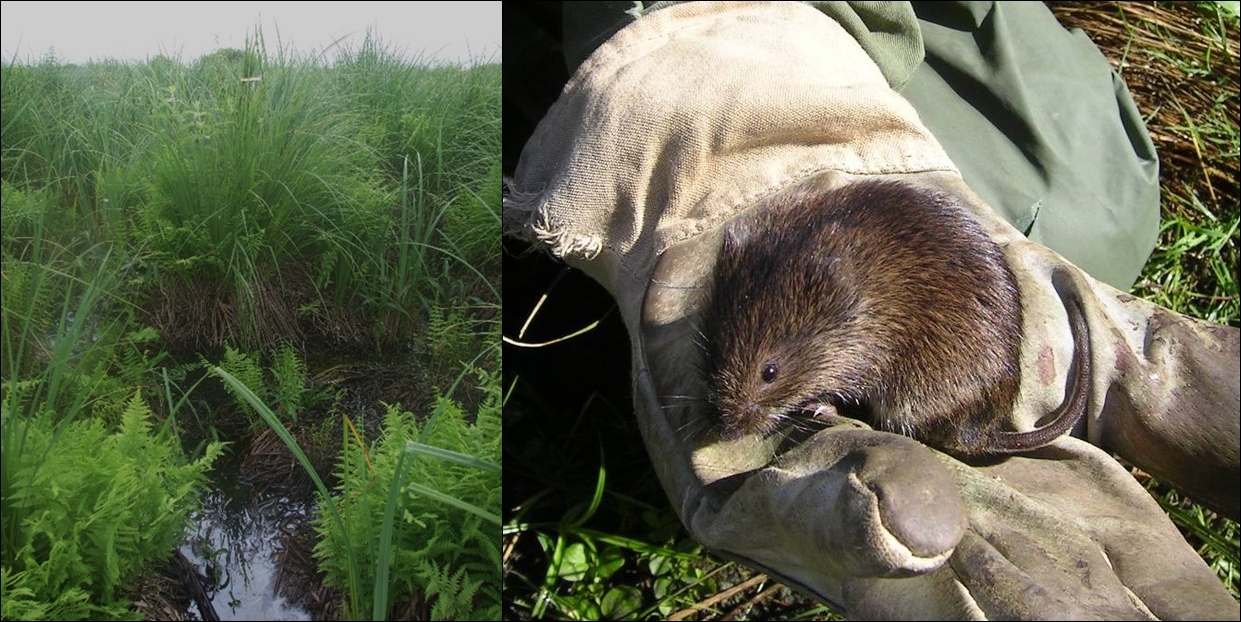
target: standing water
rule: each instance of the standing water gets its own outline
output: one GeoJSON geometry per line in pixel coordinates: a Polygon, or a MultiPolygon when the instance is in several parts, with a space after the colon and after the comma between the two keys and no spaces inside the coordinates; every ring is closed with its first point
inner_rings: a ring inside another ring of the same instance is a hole
{"type": "MultiPolygon", "coordinates": [[[[294,500],[275,492],[258,490],[239,472],[241,461],[234,456],[221,457],[213,474],[214,489],[206,495],[200,510],[192,515],[196,531],[189,536],[181,551],[207,579],[205,587],[220,620],[310,620],[310,614],[301,608],[287,603],[278,593],[285,558],[283,544],[306,517],[311,506],[309,500],[294,500]]],[[[194,603],[190,609],[205,619],[194,603]]]]}

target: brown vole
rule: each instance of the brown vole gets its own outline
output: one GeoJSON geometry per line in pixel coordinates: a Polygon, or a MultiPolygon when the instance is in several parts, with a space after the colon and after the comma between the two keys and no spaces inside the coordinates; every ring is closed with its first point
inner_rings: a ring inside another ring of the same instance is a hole
{"type": "Polygon", "coordinates": [[[877,429],[900,433],[959,456],[1012,453],[1043,446],[1072,428],[1085,411],[1089,359],[1087,331],[1079,301],[1070,292],[1066,299],[1075,351],[1066,398],[1045,426],[1028,432],[1004,431],[1019,388],[1023,313],[1015,280],[998,247],[954,196],[936,189],[892,181],[862,180],[831,190],[811,181],[767,200],[752,216],[727,227],[702,325],[707,351],[708,399],[717,417],[715,428],[724,438],[770,431],[824,406],[868,420],[877,429]]]}

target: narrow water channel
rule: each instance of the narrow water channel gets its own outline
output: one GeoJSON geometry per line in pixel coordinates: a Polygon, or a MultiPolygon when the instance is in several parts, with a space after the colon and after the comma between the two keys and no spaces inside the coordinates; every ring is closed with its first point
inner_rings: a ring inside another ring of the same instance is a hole
{"type": "MultiPolygon", "coordinates": [[[[278,492],[259,491],[239,472],[241,461],[235,455],[244,453],[244,447],[235,446],[235,454],[220,457],[212,476],[213,489],[205,496],[201,509],[191,515],[196,531],[190,534],[180,551],[207,577],[206,591],[220,620],[310,620],[310,614],[302,608],[287,603],[285,598],[278,595],[281,566],[284,562],[283,542],[307,516],[311,506],[309,499],[292,499],[278,492]]],[[[196,604],[190,604],[190,611],[204,619],[196,604]]]]}

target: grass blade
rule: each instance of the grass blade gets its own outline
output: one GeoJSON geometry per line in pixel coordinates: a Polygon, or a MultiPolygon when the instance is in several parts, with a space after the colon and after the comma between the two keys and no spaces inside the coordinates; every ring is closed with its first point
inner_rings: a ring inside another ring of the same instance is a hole
{"type": "Polygon", "coordinates": [[[406,452],[424,455],[441,459],[465,466],[479,469],[490,472],[501,472],[501,466],[474,456],[412,441],[406,441],[406,452]]]}

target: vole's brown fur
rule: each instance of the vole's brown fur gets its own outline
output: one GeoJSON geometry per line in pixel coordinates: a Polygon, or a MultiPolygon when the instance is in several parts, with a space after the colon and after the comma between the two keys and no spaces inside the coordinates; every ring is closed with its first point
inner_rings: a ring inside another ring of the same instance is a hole
{"type": "Polygon", "coordinates": [[[1066,400],[1044,427],[1028,432],[1004,431],[1020,385],[1019,355],[1022,338],[1022,309],[1015,280],[999,249],[954,196],[940,190],[893,181],[862,180],[831,190],[811,181],[775,196],[726,230],[702,327],[707,349],[708,399],[718,417],[715,428],[725,438],[768,431],[821,405],[865,415],[877,429],[905,434],[959,456],[1019,452],[1042,446],[1071,429],[1085,410],[1089,358],[1084,319],[1076,297],[1067,301],[1076,352],[1066,400]]]}

